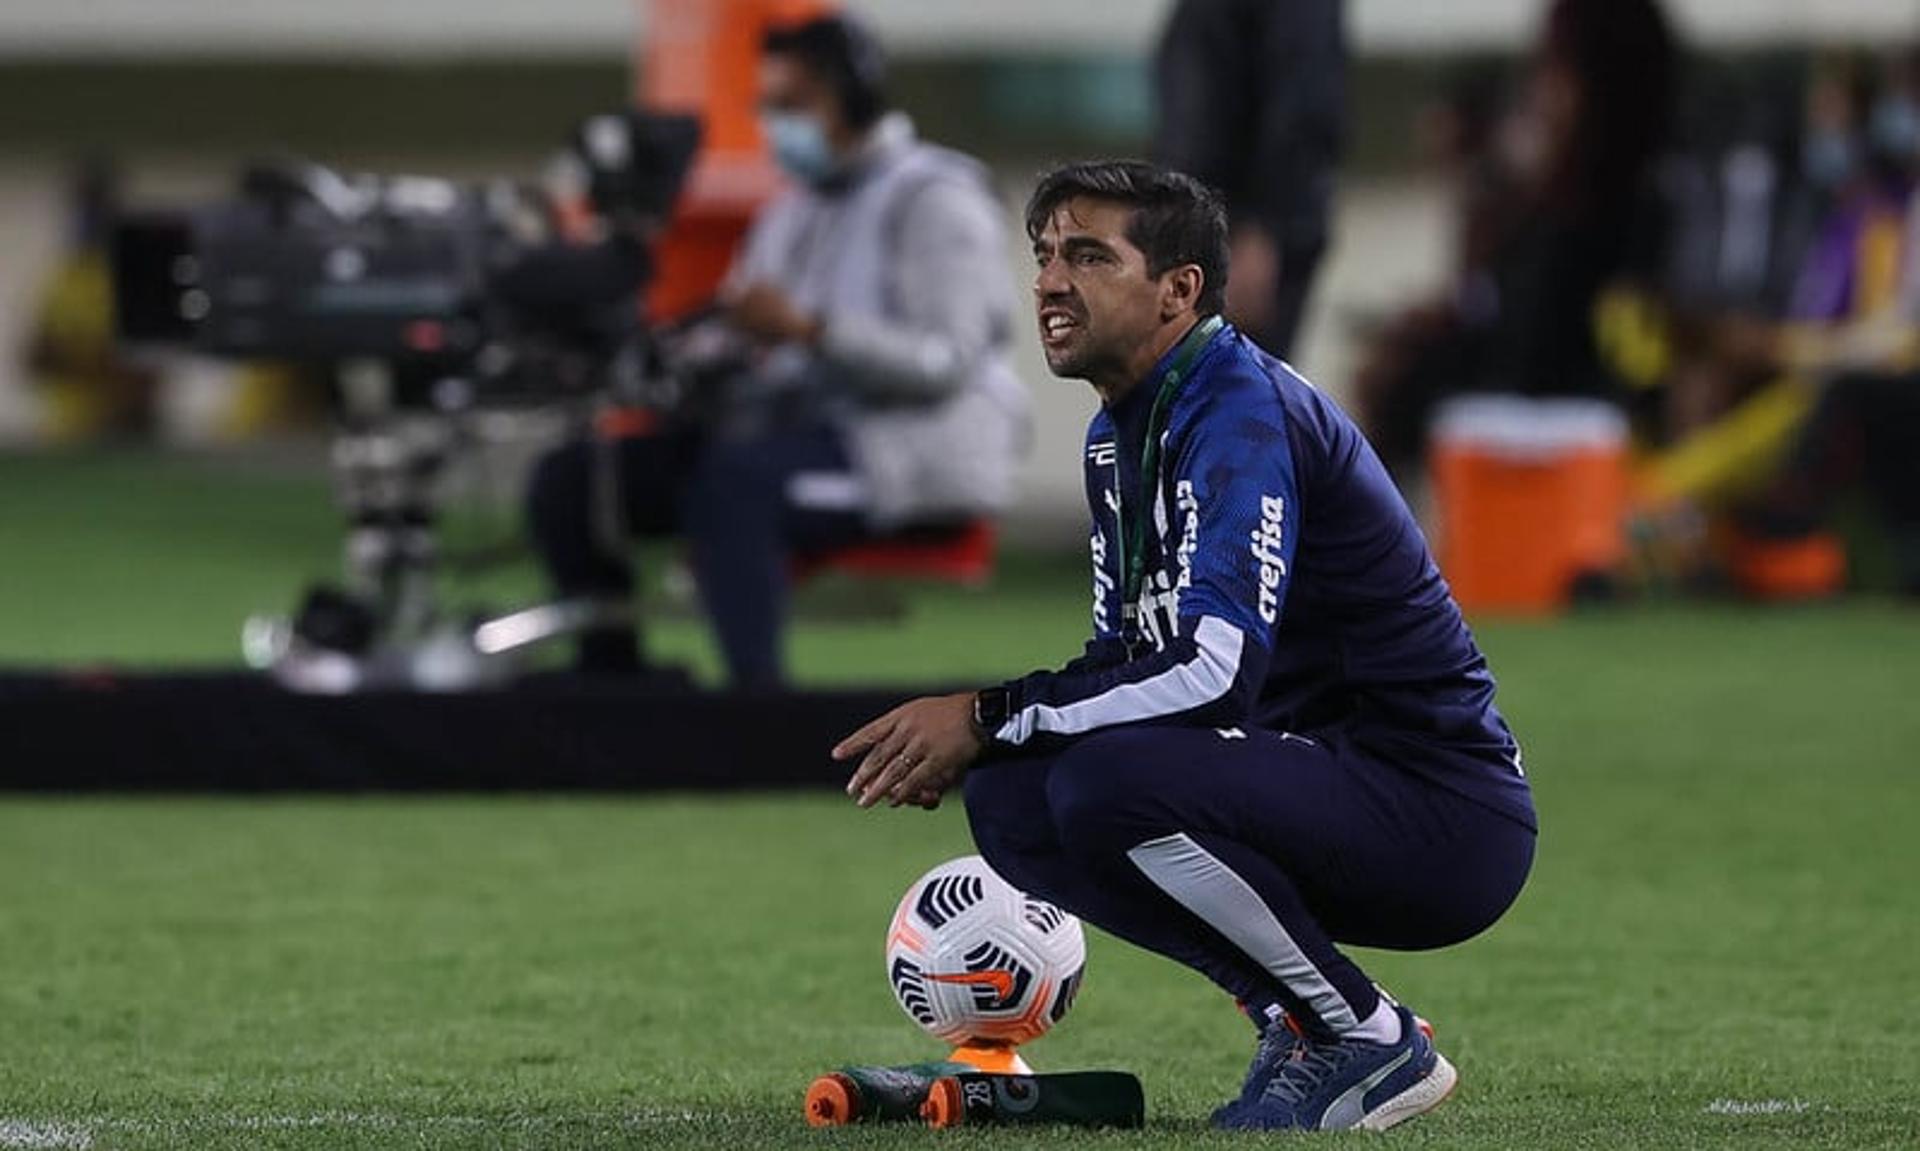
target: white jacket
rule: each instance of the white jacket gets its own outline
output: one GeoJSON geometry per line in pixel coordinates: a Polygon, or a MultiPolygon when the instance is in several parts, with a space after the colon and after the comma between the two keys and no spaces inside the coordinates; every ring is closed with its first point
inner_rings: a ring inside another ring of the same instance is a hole
{"type": "Polygon", "coordinates": [[[846,180],[827,190],[795,186],[758,216],[729,278],[735,283],[766,281],[782,287],[800,310],[821,317],[825,328],[816,352],[785,348],[767,359],[767,372],[808,375],[828,393],[827,409],[847,434],[876,526],[995,511],[1009,504],[1027,436],[1028,396],[1010,361],[1014,298],[1003,214],[984,167],[965,155],[917,141],[910,120],[896,112],[879,121],[846,180]]]}

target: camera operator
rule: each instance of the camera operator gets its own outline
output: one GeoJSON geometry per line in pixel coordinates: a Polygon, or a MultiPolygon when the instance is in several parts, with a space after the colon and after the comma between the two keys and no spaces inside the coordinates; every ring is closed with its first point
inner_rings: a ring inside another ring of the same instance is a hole
{"type": "MultiPolygon", "coordinates": [[[[635,586],[625,535],[682,536],[735,686],[777,685],[789,565],[794,558],[898,533],[952,531],[1008,502],[1025,429],[1026,397],[1008,358],[1013,302],[1003,219],[983,167],[965,156],[918,141],[909,119],[886,108],[880,50],[864,28],[843,16],[772,28],[763,40],[760,88],[763,124],[775,157],[795,183],[757,218],[718,301],[727,325],[749,345],[749,367],[720,394],[692,397],[708,417],[677,416],[662,431],[609,444],[571,443],[541,461],[528,498],[532,537],[562,596],[627,603],[635,586]],[[611,484],[598,462],[611,453],[611,484]]],[[[579,667],[590,672],[632,672],[641,666],[636,629],[610,626],[583,635],[579,667]]]]}

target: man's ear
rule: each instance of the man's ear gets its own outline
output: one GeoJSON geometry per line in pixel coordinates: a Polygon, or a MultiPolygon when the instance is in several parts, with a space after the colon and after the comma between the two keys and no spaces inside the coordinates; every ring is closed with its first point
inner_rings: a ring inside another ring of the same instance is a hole
{"type": "Polygon", "coordinates": [[[1163,320],[1171,320],[1186,312],[1196,309],[1199,296],[1205,290],[1205,275],[1197,264],[1183,264],[1169,270],[1161,277],[1161,311],[1163,320]]]}

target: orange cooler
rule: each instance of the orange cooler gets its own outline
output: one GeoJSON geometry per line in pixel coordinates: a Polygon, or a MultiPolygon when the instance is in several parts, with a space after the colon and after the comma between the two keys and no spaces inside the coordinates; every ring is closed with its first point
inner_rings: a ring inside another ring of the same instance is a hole
{"type": "Polygon", "coordinates": [[[1628,554],[1625,529],[1628,506],[1628,427],[1620,410],[1599,400],[1476,396],[1454,400],[1440,410],[1431,433],[1430,454],[1441,569],[1464,611],[1506,614],[1549,614],[1565,607],[1580,576],[1615,574],[1628,554]]]}

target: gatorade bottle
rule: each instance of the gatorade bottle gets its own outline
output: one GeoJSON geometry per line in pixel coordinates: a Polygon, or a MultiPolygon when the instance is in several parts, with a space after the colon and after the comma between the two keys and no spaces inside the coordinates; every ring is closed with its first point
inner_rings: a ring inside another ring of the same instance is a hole
{"type": "Polygon", "coordinates": [[[964,1072],[942,1076],[934,1081],[919,1112],[931,1128],[942,1128],[963,1125],[1052,1123],[1091,1127],[1141,1127],[1144,1123],[1144,1095],[1137,1077],[1125,1072],[1092,1071],[1025,1076],[964,1072]]]}
{"type": "Polygon", "coordinates": [[[908,1121],[920,1117],[922,1106],[934,1082],[944,1076],[976,1071],[970,1064],[942,1061],[890,1067],[847,1066],[813,1080],[805,1096],[805,1114],[811,1126],[830,1126],[858,1122],[908,1121]]]}

